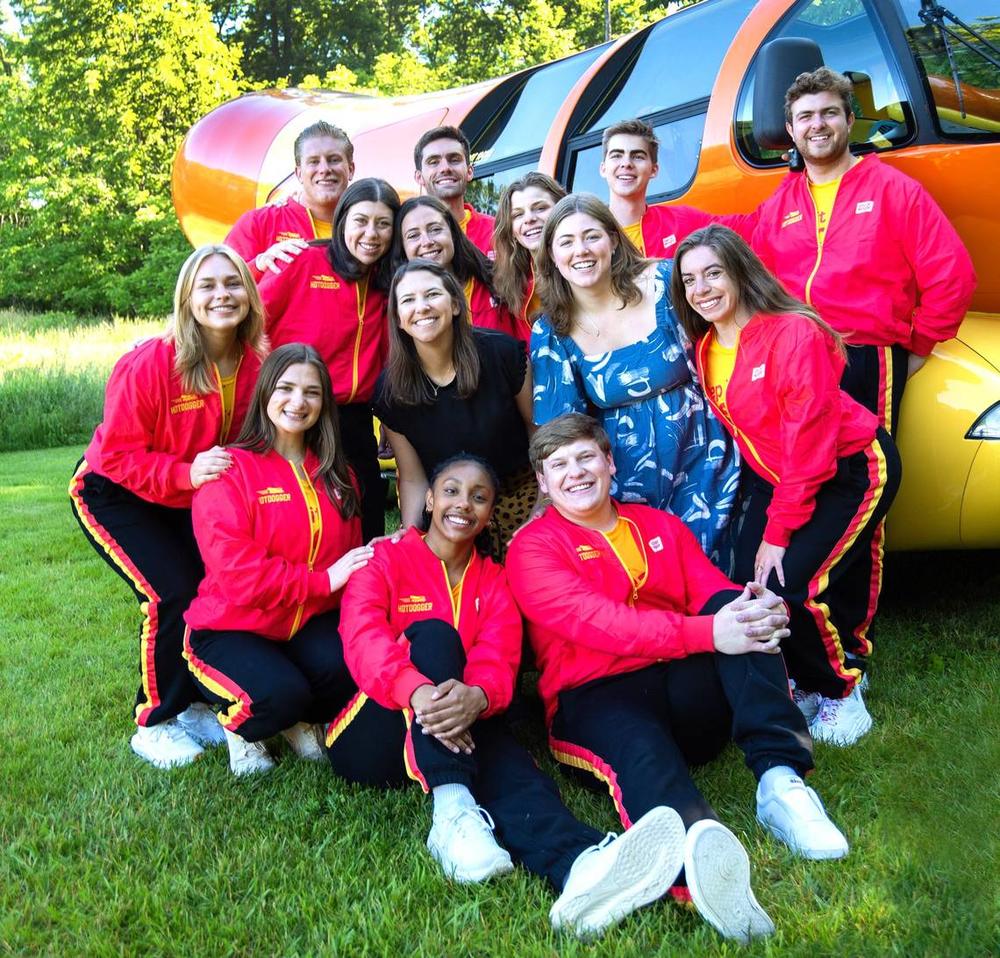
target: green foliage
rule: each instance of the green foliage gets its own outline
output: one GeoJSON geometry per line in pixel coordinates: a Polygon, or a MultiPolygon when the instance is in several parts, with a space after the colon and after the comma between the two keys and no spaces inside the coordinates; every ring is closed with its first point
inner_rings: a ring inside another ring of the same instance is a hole
{"type": "Polygon", "coordinates": [[[6,253],[0,262],[0,302],[88,311],[150,312],[167,310],[176,272],[187,247],[170,206],[169,179],[174,151],[190,125],[217,104],[238,94],[239,50],[227,48],[216,36],[206,5],[189,0],[169,4],[148,0],[122,5],[110,0],[66,0],[57,4],[22,0],[14,4],[24,36],[17,46],[17,70],[2,80],[10,96],[0,108],[11,146],[0,154],[0,243],[6,253]]]}
{"type": "MultiPolygon", "coordinates": [[[[385,793],[338,783],[325,765],[298,761],[282,747],[277,769],[259,780],[234,779],[221,749],[213,749],[191,767],[165,772],[147,766],[129,752],[130,705],[135,689],[137,604],[125,585],[87,545],[70,514],[65,487],[81,449],[77,447],[0,456],[0,500],[5,536],[0,556],[0,735],[4,744],[0,770],[0,954],[16,956],[208,955],[269,956],[594,958],[819,956],[983,956],[996,954],[998,845],[996,825],[1000,674],[996,626],[1000,613],[997,552],[892,558],[869,699],[877,726],[856,748],[819,747],[813,783],[851,842],[851,854],[841,862],[806,862],[796,858],[754,824],[752,779],[735,747],[695,775],[700,788],[749,849],[756,893],[777,923],[777,937],[742,949],[719,939],[694,911],[665,902],[645,909],[591,945],[552,932],[547,921],[552,888],[523,870],[481,886],[445,882],[424,848],[430,805],[416,786],[385,793]]],[[[585,791],[558,770],[554,773],[574,813],[601,829],[617,828],[609,796],[585,791]]],[[[529,698],[536,724],[519,729],[546,770],[554,771],[537,726],[537,700],[529,698]]]]}

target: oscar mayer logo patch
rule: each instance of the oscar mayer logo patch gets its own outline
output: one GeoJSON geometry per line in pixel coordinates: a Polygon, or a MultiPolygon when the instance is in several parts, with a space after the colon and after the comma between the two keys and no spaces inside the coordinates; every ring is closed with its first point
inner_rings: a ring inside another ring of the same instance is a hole
{"type": "Polygon", "coordinates": [[[291,500],[291,494],[287,492],[280,486],[269,486],[257,491],[258,499],[259,504],[269,504],[273,503],[286,502],[291,500]]]}
{"type": "Polygon", "coordinates": [[[869,213],[873,211],[874,207],[874,201],[869,200],[867,201],[862,201],[857,203],[855,213],[860,214],[869,213]]]}
{"type": "Polygon", "coordinates": [[[785,214],[782,220],[780,228],[784,229],[786,227],[799,222],[803,219],[802,213],[796,209],[785,214]]]}
{"type": "Polygon", "coordinates": [[[205,407],[205,402],[203,398],[196,394],[183,394],[173,400],[170,406],[170,414],[176,414],[201,409],[205,407]]]}
{"type": "Polygon", "coordinates": [[[340,284],[335,276],[327,274],[313,274],[310,279],[310,289],[335,290],[340,288],[340,284]]]}
{"type": "Polygon", "coordinates": [[[663,248],[668,248],[673,245],[677,242],[676,236],[675,234],[671,234],[662,239],[662,244],[663,248]]]}
{"type": "Polygon", "coordinates": [[[431,611],[433,608],[433,602],[428,600],[424,595],[413,594],[401,596],[398,601],[397,607],[397,611],[401,613],[410,613],[431,611]]]}
{"type": "Polygon", "coordinates": [[[599,549],[587,544],[581,544],[576,547],[576,552],[580,560],[585,561],[599,558],[601,553],[599,549]]]}

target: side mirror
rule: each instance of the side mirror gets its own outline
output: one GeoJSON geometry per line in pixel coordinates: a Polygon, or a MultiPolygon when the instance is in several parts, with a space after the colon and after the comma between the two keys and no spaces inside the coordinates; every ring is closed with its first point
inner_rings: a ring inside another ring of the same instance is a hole
{"type": "Polygon", "coordinates": [[[787,151],[793,144],[785,128],[784,97],[787,90],[798,75],[803,72],[810,72],[824,65],[820,47],[814,41],[797,37],[775,39],[763,45],[756,58],[753,100],[753,125],[754,137],[763,149],[787,151]]]}

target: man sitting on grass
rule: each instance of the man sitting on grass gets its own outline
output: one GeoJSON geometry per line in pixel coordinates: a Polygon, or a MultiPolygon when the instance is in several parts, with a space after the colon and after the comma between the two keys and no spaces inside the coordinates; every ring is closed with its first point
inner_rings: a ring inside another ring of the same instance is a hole
{"type": "Polygon", "coordinates": [[[672,892],[680,899],[688,894],[700,912],[723,936],[743,941],[773,932],[773,925],[750,891],[748,857],[735,836],[722,825],[689,776],[688,765],[710,761],[731,738],[741,749],[758,784],[756,813],[761,824],[805,858],[838,858],[847,854],[848,844],[802,777],[813,768],[811,740],[803,716],[791,699],[779,642],[789,635],[787,611],[779,598],[756,582],[740,589],[713,566],[678,518],[645,505],[618,503],[608,493],[615,470],[607,434],[595,419],[574,412],[549,421],[534,434],[528,451],[542,491],[552,502],[544,514],[517,533],[507,556],[508,583],[525,618],[541,676],[539,681],[553,753],[559,761],[593,774],[608,787],[625,827],[657,805],[674,807],[688,828],[684,874],[672,892]]]}

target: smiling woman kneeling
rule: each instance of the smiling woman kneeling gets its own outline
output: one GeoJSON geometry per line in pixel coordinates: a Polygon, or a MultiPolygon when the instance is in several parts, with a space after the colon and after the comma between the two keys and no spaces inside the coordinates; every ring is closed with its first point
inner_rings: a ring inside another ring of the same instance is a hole
{"type": "Polygon", "coordinates": [[[274,764],[262,740],[282,732],[299,757],[322,760],[324,755],[315,725],[329,720],[354,687],[344,664],[338,628],[341,591],[350,576],[370,559],[373,550],[361,544],[358,496],[342,448],[326,365],[311,346],[290,343],[275,350],[262,367],[243,431],[231,451],[232,465],[219,481],[204,487],[194,499],[192,522],[207,572],[186,615],[185,656],[195,680],[210,700],[218,704],[230,754],[230,767],[236,775],[269,770],[274,764]]]}

